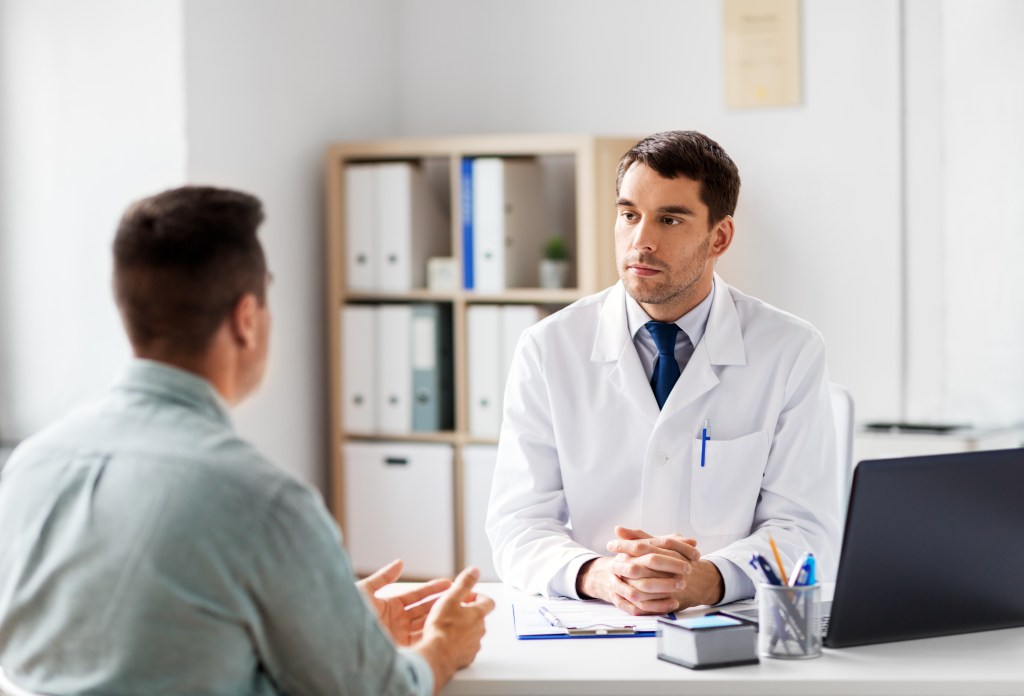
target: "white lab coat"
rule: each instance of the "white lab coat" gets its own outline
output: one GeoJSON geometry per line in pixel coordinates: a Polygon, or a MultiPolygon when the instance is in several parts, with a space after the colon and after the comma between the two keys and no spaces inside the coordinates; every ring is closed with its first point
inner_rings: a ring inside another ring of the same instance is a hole
{"type": "Polygon", "coordinates": [[[836,439],[830,404],[824,341],[810,324],[733,289],[716,276],[716,288],[705,333],[660,412],[627,326],[625,292],[621,283],[577,302],[530,328],[519,341],[506,387],[498,456],[487,519],[487,531],[501,580],[532,593],[574,595],[558,577],[574,574],[582,563],[605,551],[616,525],[639,528],[656,535],[674,533],[696,538],[704,558],[721,557],[735,564],[757,584],[761,580],[748,562],[755,552],[772,559],[767,533],[772,534],[788,567],[805,551],[814,551],[821,579],[833,578],[837,566],[839,530],[836,439]],[[706,418],[709,424],[705,466],[701,468],[701,431],[706,418]]]}

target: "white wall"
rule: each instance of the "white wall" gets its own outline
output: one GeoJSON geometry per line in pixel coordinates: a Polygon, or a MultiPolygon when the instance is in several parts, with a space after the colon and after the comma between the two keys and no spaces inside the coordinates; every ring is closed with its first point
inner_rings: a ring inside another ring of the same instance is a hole
{"type": "Polygon", "coordinates": [[[327,468],[325,287],[322,159],[327,142],[393,135],[397,121],[397,92],[393,3],[320,0],[295,4],[266,0],[187,0],[184,4],[188,140],[188,180],[238,188],[257,194],[265,204],[267,219],[261,233],[274,279],[270,294],[273,323],[268,375],[260,392],[236,410],[235,421],[241,433],[256,443],[273,461],[322,486],[327,468]]]}
{"type": "Polygon", "coordinates": [[[1024,46],[1019,39],[1024,25],[1024,5],[1010,0],[984,0],[979,2],[914,0],[908,3],[908,252],[908,309],[911,322],[908,356],[908,415],[915,418],[1002,424],[1024,421],[1024,277],[1024,139],[1024,86],[1024,46]]]}
{"type": "Polygon", "coordinates": [[[185,168],[181,7],[179,1],[94,0],[88,3],[53,0],[0,0],[0,278],[0,436],[14,440],[35,432],[75,405],[103,393],[130,355],[110,292],[110,246],[118,218],[130,199],[182,182],[185,168]]]}
{"type": "Polygon", "coordinates": [[[1024,42],[1020,41],[1024,24],[1024,4],[1007,0],[989,0],[979,3],[944,2],[945,76],[945,195],[946,272],[948,317],[946,327],[948,394],[944,415],[954,420],[977,419],[1024,422],[1024,171],[1024,42]]]}
{"type": "Polygon", "coordinates": [[[187,180],[245,188],[264,198],[269,216],[262,234],[276,280],[270,296],[275,320],[267,384],[236,416],[240,429],[279,463],[320,484],[327,464],[321,153],[329,141],[398,135],[549,131],[644,135],[667,128],[698,128],[717,138],[736,159],[744,179],[737,241],[720,270],[743,289],[813,321],[827,336],[834,378],[854,390],[860,419],[898,416],[905,397],[910,416],[1021,421],[1024,378],[1017,350],[1024,341],[1022,290],[1022,111],[1021,5],[1010,0],[947,0],[922,20],[922,0],[907,0],[908,132],[901,138],[901,5],[887,0],[803,2],[805,93],[800,107],[733,111],[722,107],[720,4],[694,0],[516,2],[307,0],[301,7],[272,0],[202,0],[114,1],[0,0],[0,434],[25,436],[105,388],[128,354],[109,294],[109,244],[117,217],[129,200],[187,180]],[[904,280],[910,309],[905,354],[901,304],[904,280]],[[908,167],[906,205],[901,193],[902,166],[908,167]],[[904,213],[909,256],[901,258],[904,213]]]}
{"type": "Polygon", "coordinates": [[[662,129],[699,129],[717,139],[737,162],[744,182],[737,214],[738,237],[719,270],[742,289],[814,322],[827,337],[832,377],[853,390],[860,418],[898,418],[901,402],[901,358],[900,39],[899,2],[803,2],[805,83],[803,104],[790,108],[731,110],[723,107],[721,3],[669,0],[624,3],[613,0],[523,0],[513,3],[483,3],[472,0],[401,1],[401,132],[407,134],[470,132],[572,131],[644,135],[662,129]]]}

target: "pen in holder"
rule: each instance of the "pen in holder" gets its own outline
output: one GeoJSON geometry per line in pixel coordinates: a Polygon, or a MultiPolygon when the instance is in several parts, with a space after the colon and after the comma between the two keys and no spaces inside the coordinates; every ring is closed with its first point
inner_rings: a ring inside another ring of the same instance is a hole
{"type": "Polygon", "coordinates": [[[759,624],[758,641],[758,651],[761,656],[774,658],[805,659],[821,656],[822,646],[820,607],[820,584],[791,587],[787,586],[762,584],[758,589],[759,624]]]}

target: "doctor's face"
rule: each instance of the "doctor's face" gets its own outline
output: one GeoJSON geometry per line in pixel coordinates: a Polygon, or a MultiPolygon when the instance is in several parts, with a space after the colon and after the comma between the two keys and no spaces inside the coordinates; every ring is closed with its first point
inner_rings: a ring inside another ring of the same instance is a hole
{"type": "Polygon", "coordinates": [[[627,170],[620,185],[615,232],[617,268],[626,290],[654,320],[673,322],[682,316],[707,296],[711,289],[714,260],[727,249],[732,240],[733,226],[731,215],[711,225],[707,206],[700,199],[700,183],[686,177],[667,179],[645,165],[636,163],[627,170]]]}

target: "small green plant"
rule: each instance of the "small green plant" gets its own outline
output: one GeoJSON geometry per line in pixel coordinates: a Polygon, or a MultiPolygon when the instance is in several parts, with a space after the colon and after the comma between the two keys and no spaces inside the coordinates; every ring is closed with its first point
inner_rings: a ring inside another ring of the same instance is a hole
{"type": "Polygon", "coordinates": [[[547,240],[544,249],[544,258],[557,261],[564,261],[568,259],[568,253],[564,238],[557,236],[553,236],[547,240]]]}

